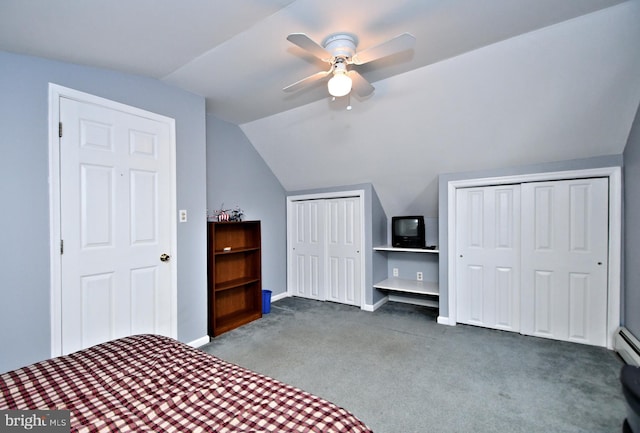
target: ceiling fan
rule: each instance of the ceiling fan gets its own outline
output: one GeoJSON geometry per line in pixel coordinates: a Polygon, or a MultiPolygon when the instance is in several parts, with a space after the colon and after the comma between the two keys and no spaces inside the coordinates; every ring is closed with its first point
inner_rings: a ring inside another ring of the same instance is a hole
{"type": "Polygon", "coordinates": [[[327,77],[333,75],[328,82],[328,92],[335,97],[340,97],[349,94],[352,89],[361,97],[367,97],[374,91],[374,87],[359,73],[354,69],[348,67],[354,65],[358,66],[412,48],[415,42],[415,37],[408,33],[401,34],[376,46],[357,52],[358,39],[355,35],[348,33],[334,33],[325,38],[321,45],[317,43],[303,33],[292,33],[286,38],[292,43],[307,51],[319,59],[330,64],[330,68],[326,71],[321,71],[300,80],[284,88],[285,93],[299,90],[327,77]]]}

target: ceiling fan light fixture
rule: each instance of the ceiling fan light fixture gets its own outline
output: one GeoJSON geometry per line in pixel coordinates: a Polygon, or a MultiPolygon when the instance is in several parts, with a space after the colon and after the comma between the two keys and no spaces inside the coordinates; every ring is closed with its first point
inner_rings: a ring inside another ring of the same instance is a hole
{"type": "Polygon", "coordinates": [[[342,59],[337,59],[334,67],[333,76],[328,82],[328,90],[331,95],[335,97],[341,97],[346,95],[350,93],[352,86],[352,82],[351,78],[347,75],[347,71],[345,61],[342,59]]]}
{"type": "Polygon", "coordinates": [[[331,95],[337,97],[341,97],[347,95],[351,91],[352,83],[351,78],[347,76],[344,72],[338,72],[329,80],[328,85],[328,90],[331,95]]]}

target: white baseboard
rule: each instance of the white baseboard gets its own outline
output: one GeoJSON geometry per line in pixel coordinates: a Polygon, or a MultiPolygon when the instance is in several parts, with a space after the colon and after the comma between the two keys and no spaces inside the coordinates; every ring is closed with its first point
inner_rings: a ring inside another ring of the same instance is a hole
{"type": "Polygon", "coordinates": [[[210,342],[210,336],[206,335],[188,343],[187,344],[192,347],[198,348],[210,342]]]}
{"type": "Polygon", "coordinates": [[[272,293],[271,301],[274,302],[291,296],[286,292],[283,293],[280,293],[275,295],[273,294],[272,293]]]}
{"type": "Polygon", "coordinates": [[[438,316],[437,321],[438,324],[453,326],[455,326],[455,323],[451,323],[449,317],[443,316],[438,316]]]}
{"type": "MultiPolygon", "coordinates": [[[[378,309],[388,301],[388,296],[386,296],[375,304],[362,304],[364,305],[360,308],[365,311],[372,312],[378,309]]],[[[276,295],[272,295],[271,301],[273,302],[289,297],[293,297],[286,292],[276,295]]]]}
{"type": "Polygon", "coordinates": [[[627,364],[636,366],[640,366],[640,343],[634,335],[629,330],[624,327],[620,327],[616,332],[614,338],[614,348],[627,364]]]}
{"type": "Polygon", "coordinates": [[[362,310],[370,312],[374,312],[375,311],[387,302],[388,302],[388,296],[383,297],[381,300],[374,304],[364,304],[361,308],[362,310]]]}

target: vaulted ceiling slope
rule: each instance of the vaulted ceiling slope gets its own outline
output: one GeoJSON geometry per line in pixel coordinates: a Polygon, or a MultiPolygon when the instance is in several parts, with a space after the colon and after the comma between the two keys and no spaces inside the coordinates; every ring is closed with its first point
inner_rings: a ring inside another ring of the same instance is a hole
{"type": "Polygon", "coordinates": [[[241,127],[287,191],[372,181],[388,214],[413,212],[436,216],[437,173],[491,168],[622,153],[640,97],[640,0],[324,0],[137,0],[125,2],[114,0],[1,0],[0,5],[0,49],[153,77],[206,97],[208,113],[241,127]],[[340,30],[357,34],[361,50],[408,31],[416,37],[415,49],[362,66],[359,70],[377,89],[367,100],[352,99],[353,111],[344,111],[345,101],[330,102],[324,84],[291,94],[282,92],[282,88],[327,66],[286,40],[288,33],[304,32],[317,41],[340,30]]]}
{"type": "Polygon", "coordinates": [[[622,153],[640,100],[640,3],[626,3],[531,32],[377,82],[374,97],[366,101],[354,101],[351,112],[333,106],[327,99],[242,125],[242,129],[287,190],[293,190],[369,182],[375,186],[387,215],[418,214],[437,217],[437,174],[526,165],[622,153]]]}
{"type": "Polygon", "coordinates": [[[0,49],[155,77],[206,97],[208,112],[234,124],[241,124],[325,98],[326,91],[323,85],[292,95],[283,93],[282,88],[327,66],[286,40],[288,33],[304,32],[317,41],[334,32],[351,32],[359,36],[358,50],[373,46],[403,32],[410,32],[418,39],[413,51],[376,62],[360,69],[364,76],[373,82],[449,58],[471,50],[617,4],[622,0],[398,0],[180,0],[137,0],[124,2],[117,0],[1,0],[0,5],[0,49]]]}

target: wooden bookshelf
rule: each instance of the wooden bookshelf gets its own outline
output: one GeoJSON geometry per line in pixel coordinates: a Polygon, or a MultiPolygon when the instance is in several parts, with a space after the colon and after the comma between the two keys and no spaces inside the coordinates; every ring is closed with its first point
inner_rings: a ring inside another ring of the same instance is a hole
{"type": "Polygon", "coordinates": [[[213,337],[262,317],[261,251],[261,242],[260,221],[247,221],[243,222],[208,222],[208,334],[213,337]]]}

